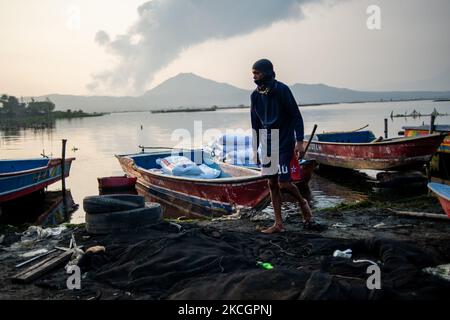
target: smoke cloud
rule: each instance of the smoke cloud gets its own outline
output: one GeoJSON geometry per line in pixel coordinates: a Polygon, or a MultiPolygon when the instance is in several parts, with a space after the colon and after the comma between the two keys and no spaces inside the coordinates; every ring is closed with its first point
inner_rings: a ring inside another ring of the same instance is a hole
{"type": "Polygon", "coordinates": [[[138,21],[132,25],[126,34],[118,35],[112,39],[105,31],[100,31],[96,34],[95,41],[109,53],[118,59],[118,64],[112,69],[93,76],[93,82],[88,85],[89,90],[102,86],[112,89],[123,89],[136,94],[142,93],[158,71],[165,67],[178,57],[182,50],[212,39],[226,39],[234,36],[247,34],[269,26],[276,22],[285,20],[302,18],[301,5],[310,2],[321,2],[321,0],[185,0],[154,0],[142,4],[138,9],[138,21]]]}

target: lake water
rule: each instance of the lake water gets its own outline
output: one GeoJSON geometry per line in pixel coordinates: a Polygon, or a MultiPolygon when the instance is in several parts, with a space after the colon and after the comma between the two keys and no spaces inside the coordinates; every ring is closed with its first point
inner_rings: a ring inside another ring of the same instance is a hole
{"type": "MultiPolygon", "coordinates": [[[[67,148],[67,157],[76,157],[67,185],[71,190],[75,201],[80,204],[85,196],[98,194],[97,177],[119,175],[123,173],[114,155],[140,152],[139,145],[169,147],[178,145],[178,141],[171,141],[172,133],[178,129],[187,130],[193,134],[196,121],[200,121],[203,131],[217,129],[224,133],[230,129],[239,129],[248,130],[250,126],[249,109],[228,109],[215,112],[150,114],[150,112],[128,113],[116,113],[100,117],[65,120],[58,120],[53,129],[28,129],[9,131],[0,131],[0,159],[8,159],[40,157],[43,152],[47,155],[57,157],[61,156],[61,139],[68,139],[67,148]]],[[[318,123],[318,132],[355,130],[368,124],[376,136],[384,136],[384,119],[389,117],[392,111],[396,114],[411,113],[414,109],[424,114],[430,114],[435,107],[440,113],[450,113],[450,102],[413,101],[411,102],[392,102],[330,105],[307,107],[301,109],[305,124],[305,134],[310,133],[314,125],[318,123]]],[[[409,118],[399,118],[389,119],[389,137],[395,137],[404,125],[428,124],[429,117],[415,119],[409,118]]],[[[323,201],[316,202],[317,207],[335,204],[339,197],[332,194],[333,190],[326,194],[321,190],[320,185],[314,184],[318,198],[322,197],[323,201]]],[[[76,223],[84,221],[84,213],[81,209],[73,215],[73,221],[76,223]]],[[[438,117],[436,124],[450,124],[450,117],[438,117]]],[[[200,146],[202,141],[198,139],[191,142],[196,146],[200,146]]],[[[61,184],[54,184],[50,189],[59,189],[61,184]]],[[[207,136],[203,142],[207,142],[207,136]]]]}

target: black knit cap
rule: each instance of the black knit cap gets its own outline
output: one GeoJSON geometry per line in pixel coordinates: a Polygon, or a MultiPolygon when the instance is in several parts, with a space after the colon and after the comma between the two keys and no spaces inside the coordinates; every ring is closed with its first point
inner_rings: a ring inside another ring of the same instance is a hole
{"type": "Polygon", "coordinates": [[[261,72],[268,78],[274,78],[275,76],[274,68],[272,63],[270,60],[266,59],[261,59],[254,63],[253,68],[254,69],[261,72]]]}

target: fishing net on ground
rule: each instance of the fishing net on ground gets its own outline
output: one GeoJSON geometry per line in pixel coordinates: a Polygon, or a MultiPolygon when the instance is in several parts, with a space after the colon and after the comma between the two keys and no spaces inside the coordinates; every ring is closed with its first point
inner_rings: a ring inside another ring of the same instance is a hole
{"type": "Polygon", "coordinates": [[[107,246],[106,254],[86,255],[81,268],[89,273],[89,278],[131,292],[136,292],[148,299],[291,299],[330,300],[350,299],[450,299],[450,283],[422,272],[423,268],[443,263],[443,257],[431,250],[426,251],[405,243],[379,239],[360,241],[328,238],[298,233],[288,233],[274,236],[193,226],[186,226],[180,233],[168,224],[163,224],[140,233],[117,235],[97,239],[99,244],[107,246]],[[369,290],[366,283],[368,276],[367,269],[371,262],[354,263],[353,259],[370,260],[378,264],[381,270],[381,290],[369,290]],[[332,257],[334,250],[352,248],[354,259],[332,257]],[[263,270],[257,261],[269,262],[275,269],[263,270]]]}

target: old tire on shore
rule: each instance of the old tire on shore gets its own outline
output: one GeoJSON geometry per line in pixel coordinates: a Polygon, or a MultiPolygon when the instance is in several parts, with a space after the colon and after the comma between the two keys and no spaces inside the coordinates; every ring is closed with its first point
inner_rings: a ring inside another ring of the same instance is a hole
{"type": "Polygon", "coordinates": [[[96,196],[86,197],[83,201],[83,207],[85,212],[91,214],[105,213],[114,212],[118,212],[128,210],[132,210],[142,208],[144,208],[145,204],[145,200],[143,196],[129,195],[107,195],[103,196],[96,196]]]}
{"type": "Polygon", "coordinates": [[[94,214],[86,213],[86,229],[88,233],[101,235],[102,234],[106,234],[132,231],[140,227],[145,227],[159,223],[162,219],[162,209],[160,204],[154,203],[146,203],[144,208],[117,212],[101,213],[94,214]]]}

